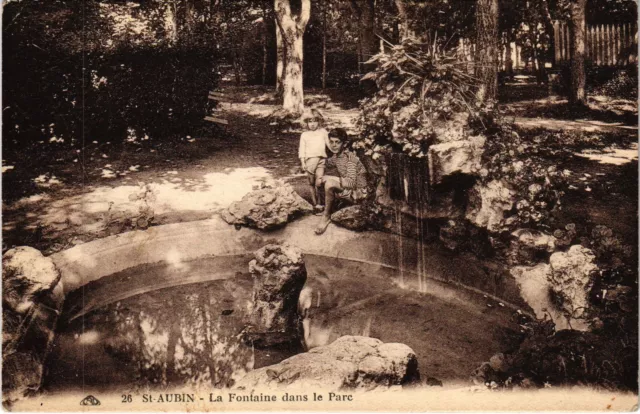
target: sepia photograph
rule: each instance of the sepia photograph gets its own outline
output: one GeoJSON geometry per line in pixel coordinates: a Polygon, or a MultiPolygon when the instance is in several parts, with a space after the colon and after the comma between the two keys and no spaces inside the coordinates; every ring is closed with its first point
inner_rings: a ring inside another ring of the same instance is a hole
{"type": "Polygon", "coordinates": [[[320,412],[533,411],[638,411],[638,0],[2,0],[2,404],[9,412],[158,412],[295,411],[320,412]]]}

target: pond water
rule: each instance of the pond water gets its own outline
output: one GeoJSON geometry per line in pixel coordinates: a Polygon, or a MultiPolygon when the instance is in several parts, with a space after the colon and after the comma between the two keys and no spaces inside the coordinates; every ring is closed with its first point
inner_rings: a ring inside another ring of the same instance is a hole
{"type": "Polygon", "coordinates": [[[276,363],[307,348],[327,344],[344,335],[362,335],[378,338],[385,342],[404,342],[417,353],[422,378],[435,377],[449,384],[467,382],[472,370],[496,352],[507,351],[516,345],[520,333],[513,310],[478,294],[433,281],[417,280],[414,287],[407,275],[386,267],[341,259],[309,255],[305,255],[308,278],[299,303],[308,317],[304,321],[304,343],[265,349],[255,349],[242,340],[245,322],[250,312],[253,280],[248,272],[249,256],[211,257],[181,264],[182,269],[166,263],[143,265],[97,280],[68,295],[54,344],[46,368],[44,390],[111,389],[120,391],[127,388],[197,385],[220,387],[230,386],[249,370],[276,363]],[[198,282],[188,276],[199,273],[198,282]]]}

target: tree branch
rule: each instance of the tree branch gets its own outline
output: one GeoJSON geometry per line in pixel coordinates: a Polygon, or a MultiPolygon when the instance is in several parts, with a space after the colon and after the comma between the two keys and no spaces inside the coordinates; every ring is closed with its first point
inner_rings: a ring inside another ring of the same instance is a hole
{"type": "Polygon", "coordinates": [[[301,0],[302,5],[301,6],[301,10],[300,15],[298,19],[298,28],[300,31],[300,29],[304,30],[310,18],[311,8],[311,1],[309,0],[301,0]]]}
{"type": "Polygon", "coordinates": [[[291,26],[295,24],[295,22],[291,16],[291,9],[289,0],[274,0],[274,8],[276,19],[278,23],[282,30],[283,36],[286,40],[287,37],[284,29],[291,26]]]}

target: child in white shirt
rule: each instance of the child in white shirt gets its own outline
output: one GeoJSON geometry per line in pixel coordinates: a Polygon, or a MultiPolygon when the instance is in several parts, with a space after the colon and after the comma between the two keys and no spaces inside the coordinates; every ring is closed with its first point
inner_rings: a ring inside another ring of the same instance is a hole
{"type": "Polygon", "coordinates": [[[328,132],[322,125],[324,119],[319,111],[313,110],[310,116],[305,119],[308,130],[302,133],[300,137],[299,154],[302,170],[307,174],[311,191],[312,200],[314,207],[317,211],[322,211],[323,207],[319,201],[320,192],[316,185],[317,179],[321,177],[324,171],[326,155],[326,143],[328,140],[328,132]]]}

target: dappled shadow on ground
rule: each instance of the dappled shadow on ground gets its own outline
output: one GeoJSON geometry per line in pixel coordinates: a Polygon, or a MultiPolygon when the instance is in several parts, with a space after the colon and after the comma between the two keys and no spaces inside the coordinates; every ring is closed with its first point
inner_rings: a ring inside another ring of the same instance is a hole
{"type": "Polygon", "coordinates": [[[540,118],[564,120],[581,120],[598,121],[608,124],[638,125],[637,119],[638,115],[637,102],[627,99],[614,98],[602,95],[588,94],[588,102],[585,107],[577,108],[568,104],[567,98],[553,94],[547,84],[522,83],[524,84],[508,84],[499,89],[499,101],[501,108],[507,115],[531,118],[540,118]]]}
{"type": "MultiPolygon", "coordinates": [[[[222,88],[230,102],[222,104],[220,113],[230,124],[226,126],[193,127],[194,133],[168,142],[157,142],[152,139],[116,145],[108,143],[87,142],[82,153],[60,143],[43,143],[25,152],[4,153],[3,178],[4,250],[16,245],[30,245],[48,253],[96,238],[153,225],[207,218],[215,211],[238,199],[266,179],[284,179],[290,182],[303,197],[309,195],[304,176],[299,170],[298,147],[301,130],[293,126],[281,131],[268,117],[278,108],[273,97],[273,89],[264,87],[222,88]]],[[[603,183],[602,190],[586,185],[595,182],[625,182],[636,175],[628,166],[637,162],[636,130],[617,128],[613,134],[607,125],[602,129],[594,122],[535,119],[525,132],[532,139],[549,134],[545,129],[559,129],[567,133],[560,137],[571,142],[558,141],[554,144],[540,141],[541,155],[551,164],[597,177],[579,176],[572,185],[576,188],[571,208],[586,221],[610,221],[621,215],[635,221],[635,193],[612,190],[603,183]]],[[[307,106],[320,110],[327,120],[327,128],[340,126],[352,130],[359,111],[332,98],[332,89],[324,93],[313,89],[306,94],[307,106]]],[[[637,179],[626,187],[637,188],[637,179]]],[[[628,234],[630,225],[623,230],[628,234]]]]}
{"type": "MultiPolygon", "coordinates": [[[[363,97],[360,89],[356,87],[352,88],[328,88],[324,90],[317,88],[305,88],[305,93],[304,98],[306,106],[311,107],[327,105],[329,108],[346,110],[353,109],[357,109],[359,105],[359,100],[363,97]]],[[[257,86],[238,86],[220,87],[216,91],[224,94],[224,102],[239,103],[246,103],[272,105],[278,105],[278,101],[275,95],[275,90],[273,86],[257,86]]]]}
{"type": "Polygon", "coordinates": [[[603,125],[618,126],[623,125],[635,127],[638,123],[637,103],[624,99],[614,99],[602,96],[590,97],[587,105],[579,108],[569,105],[568,100],[555,96],[546,98],[512,103],[503,108],[505,114],[530,118],[541,118],[557,120],[577,120],[598,121],[603,125]]]}
{"type": "Polygon", "coordinates": [[[596,162],[599,164],[624,165],[638,161],[638,147],[636,143],[627,148],[607,147],[601,150],[593,149],[586,149],[574,154],[580,157],[588,159],[596,162]]]}
{"type": "MultiPolygon", "coordinates": [[[[275,96],[273,88],[261,87],[243,87],[230,89],[220,89],[229,98],[229,102],[221,103],[220,112],[235,125],[244,123],[243,117],[248,115],[263,121],[267,121],[270,115],[280,108],[275,96]]],[[[318,110],[324,117],[328,128],[342,127],[354,133],[354,122],[358,115],[357,100],[353,102],[355,96],[359,96],[358,92],[351,93],[329,89],[325,91],[317,89],[305,90],[305,108],[318,110]]],[[[276,135],[280,132],[298,134],[303,131],[296,130],[280,131],[275,129],[273,125],[268,124],[267,130],[261,129],[262,134],[269,130],[276,135]]],[[[254,120],[249,122],[255,123],[260,121],[254,120]]]]}
{"type": "Polygon", "coordinates": [[[570,120],[546,118],[533,118],[516,116],[512,118],[517,127],[529,129],[541,129],[551,131],[574,131],[580,133],[600,132],[617,133],[631,135],[637,134],[637,127],[625,125],[618,122],[606,122],[584,119],[570,120]]]}
{"type": "Polygon", "coordinates": [[[220,172],[202,172],[197,177],[174,170],[164,171],[135,185],[123,183],[113,186],[102,185],[86,188],[83,193],[57,199],[45,194],[39,194],[21,199],[14,203],[3,223],[6,247],[25,242],[13,238],[22,237],[24,230],[38,233],[36,243],[44,243],[66,238],[65,245],[52,247],[56,250],[93,239],[132,230],[146,228],[150,225],[208,218],[215,212],[242,198],[245,194],[260,187],[261,183],[272,180],[272,175],[263,167],[228,168],[220,172]]]}
{"type": "MultiPolygon", "coordinates": [[[[224,92],[237,103],[224,103],[220,111],[229,122],[229,126],[222,128],[214,126],[169,142],[155,142],[153,138],[121,144],[90,142],[79,152],[59,143],[41,143],[37,149],[44,158],[20,160],[19,154],[6,154],[3,174],[4,194],[3,250],[19,245],[29,245],[49,253],[97,238],[154,225],[208,218],[216,211],[237,200],[265,180],[283,178],[301,184],[305,176],[300,173],[297,155],[300,129],[282,131],[270,124],[269,116],[278,105],[258,102],[272,96],[272,89],[265,88],[235,88],[224,92]]],[[[321,106],[329,127],[338,126],[350,128],[357,111],[345,111],[334,105],[326,95],[309,94],[309,106],[321,106]]],[[[304,197],[306,185],[298,185],[304,197]]]]}
{"type": "Polygon", "coordinates": [[[508,104],[521,101],[528,101],[549,98],[549,90],[548,86],[534,83],[514,83],[503,85],[498,89],[498,100],[500,104],[508,104]]]}

